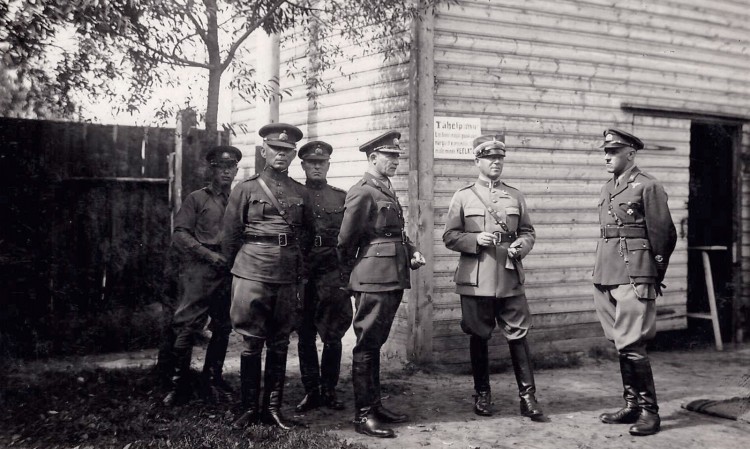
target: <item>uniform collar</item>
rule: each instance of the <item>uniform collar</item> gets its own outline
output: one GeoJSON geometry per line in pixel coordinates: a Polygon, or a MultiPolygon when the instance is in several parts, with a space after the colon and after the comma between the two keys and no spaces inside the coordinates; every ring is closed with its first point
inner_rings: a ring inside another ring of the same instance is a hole
{"type": "Polygon", "coordinates": [[[229,192],[230,189],[231,191],[231,185],[230,187],[227,191],[221,190],[223,189],[218,189],[211,183],[206,186],[205,190],[210,194],[216,196],[218,195],[223,196],[228,196],[229,192]]]}
{"type": "Polygon", "coordinates": [[[264,169],[263,174],[269,178],[275,180],[283,180],[289,178],[288,169],[282,172],[277,170],[270,166],[266,166],[264,169]]]}
{"type": "Polygon", "coordinates": [[[316,190],[320,190],[327,186],[327,180],[311,180],[307,179],[306,182],[306,186],[309,188],[316,190]]]}
{"type": "Polygon", "coordinates": [[[488,187],[497,188],[501,186],[502,185],[502,181],[500,179],[493,181],[481,175],[480,175],[476,183],[479,186],[487,188],[488,187]]]}

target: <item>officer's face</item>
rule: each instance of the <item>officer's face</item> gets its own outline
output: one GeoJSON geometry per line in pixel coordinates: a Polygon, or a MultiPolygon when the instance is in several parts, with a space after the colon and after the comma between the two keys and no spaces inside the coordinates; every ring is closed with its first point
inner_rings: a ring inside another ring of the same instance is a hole
{"type": "Polygon", "coordinates": [[[395,175],[399,162],[399,155],[395,153],[385,153],[377,151],[370,156],[370,160],[377,172],[382,175],[387,177],[391,177],[395,175]]]}
{"type": "Polygon", "coordinates": [[[605,148],[605,166],[608,173],[612,173],[616,176],[618,176],[624,172],[633,162],[635,155],[635,151],[633,148],[625,146],[626,147],[605,148]]]}
{"type": "Polygon", "coordinates": [[[233,162],[229,162],[221,161],[223,162],[213,163],[211,167],[212,173],[212,183],[222,188],[230,186],[237,174],[238,170],[237,164],[233,162]]]}
{"type": "Polygon", "coordinates": [[[330,160],[304,160],[300,163],[306,175],[306,178],[309,180],[321,181],[326,179],[327,173],[330,167],[330,160]]]}
{"type": "Polygon", "coordinates": [[[279,171],[283,171],[287,170],[290,164],[297,154],[296,150],[287,148],[269,146],[271,145],[264,144],[261,149],[261,154],[265,159],[267,165],[279,171]]]}
{"type": "Polygon", "coordinates": [[[504,165],[504,156],[500,155],[491,155],[484,157],[476,158],[475,162],[481,174],[490,179],[495,180],[499,178],[502,172],[504,165]]]}

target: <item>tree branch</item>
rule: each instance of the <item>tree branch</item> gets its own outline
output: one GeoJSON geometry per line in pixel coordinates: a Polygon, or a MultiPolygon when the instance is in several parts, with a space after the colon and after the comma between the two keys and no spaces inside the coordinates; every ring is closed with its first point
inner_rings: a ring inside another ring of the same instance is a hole
{"type": "Polygon", "coordinates": [[[207,36],[202,26],[196,17],[192,13],[190,9],[194,2],[193,0],[189,0],[183,8],[184,11],[191,22],[192,22],[196,29],[196,31],[204,42],[205,43],[207,39],[207,36]]]}
{"type": "Polygon", "coordinates": [[[238,49],[250,35],[254,31],[269,17],[287,0],[276,0],[263,17],[258,19],[249,25],[247,30],[231,46],[228,52],[225,60],[221,65],[222,73],[228,67],[238,49]]]}

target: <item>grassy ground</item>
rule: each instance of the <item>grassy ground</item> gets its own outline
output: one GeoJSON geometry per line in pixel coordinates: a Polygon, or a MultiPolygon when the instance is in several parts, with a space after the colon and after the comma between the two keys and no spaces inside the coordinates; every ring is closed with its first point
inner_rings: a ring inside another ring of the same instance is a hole
{"type": "Polygon", "coordinates": [[[285,432],[262,425],[237,430],[232,424],[240,411],[226,405],[208,405],[196,400],[187,405],[174,408],[165,408],[159,404],[164,392],[156,386],[155,376],[145,369],[111,370],[96,369],[77,372],[47,372],[40,376],[22,379],[10,377],[0,401],[0,447],[23,448],[106,448],[129,449],[149,448],[192,449],[226,448],[345,449],[365,448],[358,444],[350,444],[327,432],[304,430],[285,432]]]}

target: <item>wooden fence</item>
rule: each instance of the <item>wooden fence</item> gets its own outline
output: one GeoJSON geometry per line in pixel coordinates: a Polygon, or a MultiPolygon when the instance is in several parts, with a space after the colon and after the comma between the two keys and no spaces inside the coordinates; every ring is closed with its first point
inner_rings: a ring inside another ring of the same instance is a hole
{"type": "MultiPolygon", "coordinates": [[[[0,204],[4,217],[0,222],[0,326],[5,332],[34,323],[38,318],[94,313],[118,307],[135,308],[157,300],[163,277],[165,256],[170,240],[171,190],[170,157],[175,151],[175,130],[168,129],[0,118],[0,204]]],[[[203,185],[201,144],[202,130],[190,129],[181,135],[183,181],[182,196],[203,185]]]]}

